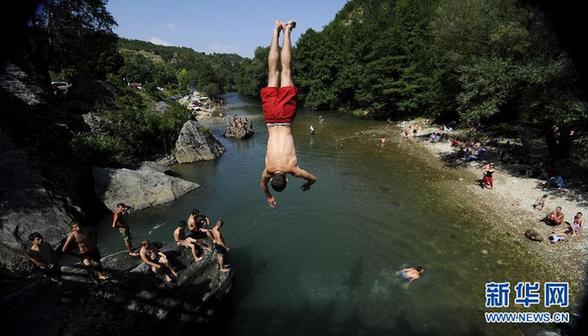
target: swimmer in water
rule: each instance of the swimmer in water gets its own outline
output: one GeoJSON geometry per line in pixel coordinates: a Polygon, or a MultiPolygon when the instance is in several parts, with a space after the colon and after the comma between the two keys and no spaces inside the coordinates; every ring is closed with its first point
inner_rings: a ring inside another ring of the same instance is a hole
{"type": "Polygon", "coordinates": [[[417,267],[407,268],[403,269],[395,273],[399,275],[403,278],[403,279],[410,283],[420,278],[421,274],[424,270],[422,266],[415,266],[417,267]]]}

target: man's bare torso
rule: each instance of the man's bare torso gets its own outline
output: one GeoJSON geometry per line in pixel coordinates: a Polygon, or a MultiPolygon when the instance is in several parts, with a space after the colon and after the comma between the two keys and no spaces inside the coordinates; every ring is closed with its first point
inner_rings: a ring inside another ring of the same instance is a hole
{"type": "Polygon", "coordinates": [[[291,172],[293,168],[297,167],[298,163],[291,127],[287,126],[269,126],[268,131],[269,135],[266,154],[265,163],[268,173],[273,173],[279,171],[284,173],[291,172]]]}

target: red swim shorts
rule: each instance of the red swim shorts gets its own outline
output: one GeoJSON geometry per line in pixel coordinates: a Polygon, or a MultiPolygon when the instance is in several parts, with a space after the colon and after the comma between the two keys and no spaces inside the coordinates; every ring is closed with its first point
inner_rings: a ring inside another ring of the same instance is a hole
{"type": "Polygon", "coordinates": [[[296,112],[297,105],[296,100],[298,89],[293,86],[280,87],[282,88],[274,87],[266,87],[261,89],[260,92],[263,113],[266,123],[270,124],[279,123],[291,123],[294,119],[296,112]]]}

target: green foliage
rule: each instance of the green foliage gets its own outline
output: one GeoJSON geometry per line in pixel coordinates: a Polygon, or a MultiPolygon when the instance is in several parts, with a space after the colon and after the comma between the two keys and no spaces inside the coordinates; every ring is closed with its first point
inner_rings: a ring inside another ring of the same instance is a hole
{"type": "Polygon", "coordinates": [[[33,18],[32,23],[36,45],[47,68],[55,73],[65,72],[69,77],[82,76],[103,79],[107,73],[114,72],[121,66],[123,61],[116,49],[117,37],[111,29],[117,24],[112,16],[106,9],[106,0],[90,0],[86,1],[66,0],[43,0],[39,10],[33,18]]]}
{"type": "Polygon", "coordinates": [[[145,85],[150,83],[159,86],[171,89],[176,85],[184,92],[195,89],[203,92],[213,97],[218,96],[223,93],[235,89],[237,79],[243,58],[234,54],[216,54],[208,55],[197,52],[189,48],[180,47],[162,46],[143,41],[123,39],[119,39],[118,46],[124,59],[124,65],[118,73],[131,82],[139,82],[145,85]]]}
{"type": "Polygon", "coordinates": [[[103,132],[95,133],[82,133],[77,136],[72,143],[75,151],[81,155],[80,159],[87,164],[104,166],[127,167],[132,166],[143,160],[152,158],[165,153],[170,153],[174,147],[177,137],[182,126],[192,116],[185,108],[174,102],[169,102],[169,109],[159,112],[154,110],[150,102],[141,95],[131,89],[124,87],[118,92],[115,109],[104,111],[102,115],[106,120],[106,128],[103,132]]]}
{"type": "MultiPolygon", "coordinates": [[[[531,2],[515,0],[350,0],[320,33],[310,29],[302,34],[294,51],[294,81],[300,88],[299,98],[307,109],[327,109],[380,118],[428,115],[441,120],[459,120],[464,126],[508,120],[533,123],[549,131],[554,124],[565,130],[584,129],[588,123],[588,110],[586,101],[577,88],[579,79],[574,66],[567,52],[560,44],[547,16],[531,2]]],[[[253,60],[244,62],[238,82],[240,93],[255,96],[265,81],[267,49],[258,49],[253,60]]],[[[565,144],[573,141],[558,141],[565,144]]]]}

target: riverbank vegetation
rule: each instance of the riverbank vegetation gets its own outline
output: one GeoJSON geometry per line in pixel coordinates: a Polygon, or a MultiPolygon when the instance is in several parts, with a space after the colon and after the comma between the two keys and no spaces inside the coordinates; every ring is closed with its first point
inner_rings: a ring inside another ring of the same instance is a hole
{"type": "MultiPolygon", "coordinates": [[[[588,105],[580,88],[580,77],[568,52],[561,44],[548,15],[533,2],[518,0],[418,0],[377,1],[373,0],[351,0],[320,33],[310,29],[303,33],[294,51],[294,80],[300,88],[301,102],[309,109],[325,109],[381,119],[426,116],[441,121],[457,121],[463,126],[477,126],[508,122],[525,123],[543,130],[553,158],[559,160],[568,158],[573,149],[586,148],[587,139],[584,131],[588,123],[588,105]]],[[[255,88],[265,85],[264,67],[266,51],[259,48],[254,59],[244,63],[238,88],[242,94],[257,95],[255,88]]]]}
{"type": "MultiPolygon", "coordinates": [[[[235,78],[243,58],[235,54],[206,54],[183,47],[160,46],[147,42],[120,38],[113,32],[116,22],[106,8],[106,1],[100,0],[82,2],[69,0],[43,0],[33,5],[30,22],[24,33],[25,37],[14,49],[9,59],[36,80],[46,95],[48,106],[59,119],[72,123],[81,116],[87,124],[88,119],[92,120],[90,127],[70,127],[72,135],[56,139],[61,151],[68,145],[75,162],[87,166],[131,167],[144,160],[170,153],[183,123],[193,116],[177,102],[178,98],[195,90],[202,92],[211,97],[216,97],[235,88],[235,78]],[[70,83],[67,90],[58,90],[50,85],[52,81],[70,83]]],[[[14,114],[7,114],[2,117],[8,126],[35,134],[42,132],[53,133],[32,122],[31,116],[25,116],[16,110],[14,114]]]]}

